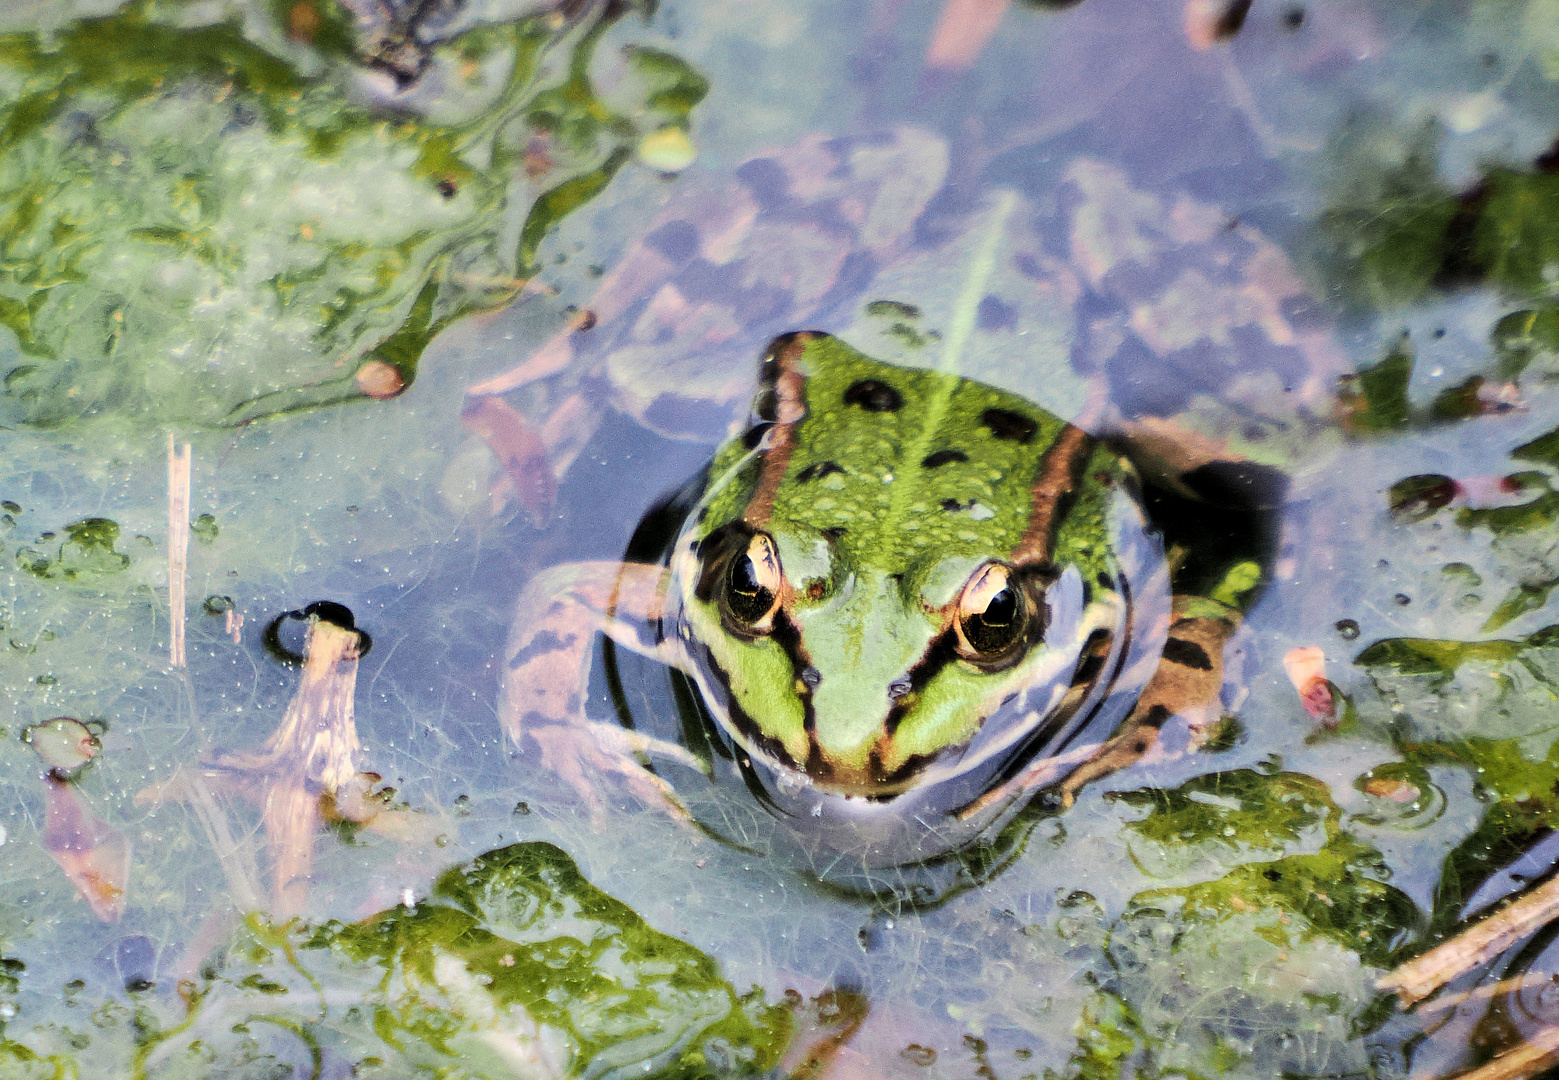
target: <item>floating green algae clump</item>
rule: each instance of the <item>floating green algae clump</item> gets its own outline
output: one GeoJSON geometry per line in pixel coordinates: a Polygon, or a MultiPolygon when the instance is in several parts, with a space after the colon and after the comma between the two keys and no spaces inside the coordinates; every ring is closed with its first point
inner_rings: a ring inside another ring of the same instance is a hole
{"type": "Polygon", "coordinates": [[[25,975],[20,1010],[0,1036],[0,1064],[48,1061],[67,1072],[110,1076],[117,1041],[121,1075],[176,1077],[286,1074],[392,1077],[422,1075],[452,1078],[601,1077],[699,1078],[759,1075],[774,1066],[791,1033],[791,1013],[756,994],[738,997],[705,953],[648,927],[631,909],[586,882],[569,856],[548,843],[520,843],[487,853],[440,876],[429,897],[352,924],[330,923],[316,929],[270,926],[257,920],[175,995],[137,992],[130,1007],[106,1002],[89,1046],[53,1024],[30,1025],[25,975]]]}
{"type": "Polygon", "coordinates": [[[110,16],[72,22],[50,33],[0,34],[0,327],[1,419],[42,425],[107,411],[155,422],[229,423],[348,397],[393,395],[412,381],[423,347],[450,319],[507,302],[521,289],[547,227],[601,190],[646,133],[686,124],[705,82],[673,56],[647,49],[628,50],[605,102],[590,77],[599,35],[633,5],[561,5],[513,22],[478,24],[441,42],[391,26],[353,41],[356,22],[333,2],[217,5],[140,0],[110,16]]]}
{"type": "Polygon", "coordinates": [[[1555,812],[1559,814],[1559,739],[1555,739],[1552,719],[1559,692],[1559,626],[1548,626],[1522,638],[1466,641],[1392,637],[1372,644],[1356,657],[1391,710],[1391,730],[1405,761],[1420,768],[1451,767],[1467,770],[1483,812],[1476,829],[1447,856],[1437,891],[1432,929],[1444,933],[1461,921],[1463,905],[1491,873],[1551,830],[1555,812]]]}

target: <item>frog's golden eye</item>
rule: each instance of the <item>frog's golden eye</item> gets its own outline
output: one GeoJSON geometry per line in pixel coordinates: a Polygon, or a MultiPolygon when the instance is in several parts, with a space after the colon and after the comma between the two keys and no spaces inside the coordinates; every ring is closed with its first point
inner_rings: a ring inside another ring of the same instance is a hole
{"type": "Polygon", "coordinates": [[[1012,568],[999,563],[989,563],[975,572],[965,586],[958,600],[953,625],[958,656],[985,670],[999,670],[1018,662],[1042,628],[1043,606],[1014,574],[1012,568]]]}
{"type": "Polygon", "coordinates": [[[769,633],[773,628],[774,616],[780,605],[780,596],[784,580],[777,550],[771,538],[759,532],[750,537],[744,550],[737,551],[730,560],[721,595],[721,608],[729,628],[734,632],[745,635],[761,635],[769,633]]]}

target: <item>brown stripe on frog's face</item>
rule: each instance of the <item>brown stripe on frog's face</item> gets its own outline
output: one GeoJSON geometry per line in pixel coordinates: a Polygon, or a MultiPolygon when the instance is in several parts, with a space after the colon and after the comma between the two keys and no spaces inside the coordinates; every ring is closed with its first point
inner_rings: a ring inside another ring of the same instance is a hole
{"type": "Polygon", "coordinates": [[[743,742],[835,791],[884,796],[909,788],[928,763],[970,739],[993,709],[1025,685],[1046,634],[1046,591],[1057,573],[1052,558],[1094,446],[1088,436],[1012,395],[946,374],[898,368],[870,360],[825,334],[783,336],[767,351],[755,414],[769,425],[755,454],[717,458],[718,481],[706,494],[696,547],[697,573],[686,610],[718,679],[728,691],[729,722],[743,742]]]}
{"type": "Polygon", "coordinates": [[[758,483],[743,514],[743,520],[751,529],[763,528],[772,513],[774,499],[788,467],[796,442],[796,428],[806,416],[805,391],[806,377],[800,366],[800,359],[808,344],[816,335],[809,332],[798,332],[781,336],[771,344],[760,365],[760,388],[754,411],[759,418],[773,425],[769,431],[758,483]]]}

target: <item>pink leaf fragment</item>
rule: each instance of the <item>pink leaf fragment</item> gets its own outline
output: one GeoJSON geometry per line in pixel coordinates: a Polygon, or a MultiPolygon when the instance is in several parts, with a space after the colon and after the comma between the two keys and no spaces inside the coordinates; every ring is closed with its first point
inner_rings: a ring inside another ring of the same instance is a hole
{"type": "Polygon", "coordinates": [[[1329,727],[1336,726],[1336,700],[1330,683],[1326,678],[1324,653],[1318,646],[1292,648],[1285,654],[1283,662],[1285,671],[1298,694],[1302,705],[1308,714],[1329,727]]]}
{"type": "Polygon", "coordinates": [[[966,70],[973,64],[997,29],[1008,6],[1009,0],[945,0],[925,58],[926,68],[958,72],[966,70]]]}
{"type": "Polygon", "coordinates": [[[98,918],[105,922],[117,922],[123,912],[130,868],[130,845],[124,837],[97,818],[77,788],[69,782],[46,776],[46,816],[42,839],[45,848],[98,918]]]}

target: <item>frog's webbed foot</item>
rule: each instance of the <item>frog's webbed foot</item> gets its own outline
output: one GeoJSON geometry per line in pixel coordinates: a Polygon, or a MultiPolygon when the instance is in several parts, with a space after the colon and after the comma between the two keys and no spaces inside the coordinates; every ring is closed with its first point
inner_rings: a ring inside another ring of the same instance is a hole
{"type": "Polygon", "coordinates": [[[634,796],[646,806],[661,808],[679,821],[688,822],[692,819],[668,782],[642,765],[637,756],[655,754],[681,760],[695,768],[701,767],[684,749],[625,730],[610,723],[581,719],[573,723],[538,725],[529,731],[530,738],[541,749],[541,763],[565,782],[588,805],[593,819],[599,820],[604,810],[601,779],[608,774],[617,776],[634,796]]]}
{"type": "Polygon", "coordinates": [[[675,642],[656,641],[656,627],[663,611],[668,576],[662,567],[599,561],[556,567],[537,577],[521,597],[510,636],[501,709],[504,728],[511,741],[523,748],[526,738],[541,750],[541,763],[566,782],[598,820],[603,810],[602,777],[613,774],[646,806],[659,807],[681,822],[692,820],[668,783],[649,769],[645,759],[670,760],[702,772],[708,768],[684,747],[585,716],[585,695],[596,632],[635,652],[677,667],[682,653],[675,642]]]}
{"type": "Polygon", "coordinates": [[[1171,717],[1179,716],[1188,723],[1193,749],[1202,746],[1212,734],[1216,722],[1223,677],[1223,647],[1238,626],[1237,615],[1230,609],[1228,616],[1178,616],[1170,626],[1160,663],[1123,726],[1061,784],[1058,792],[1063,806],[1070,806],[1079,790],[1087,783],[1137,763],[1157,749],[1161,728],[1171,717]]]}

